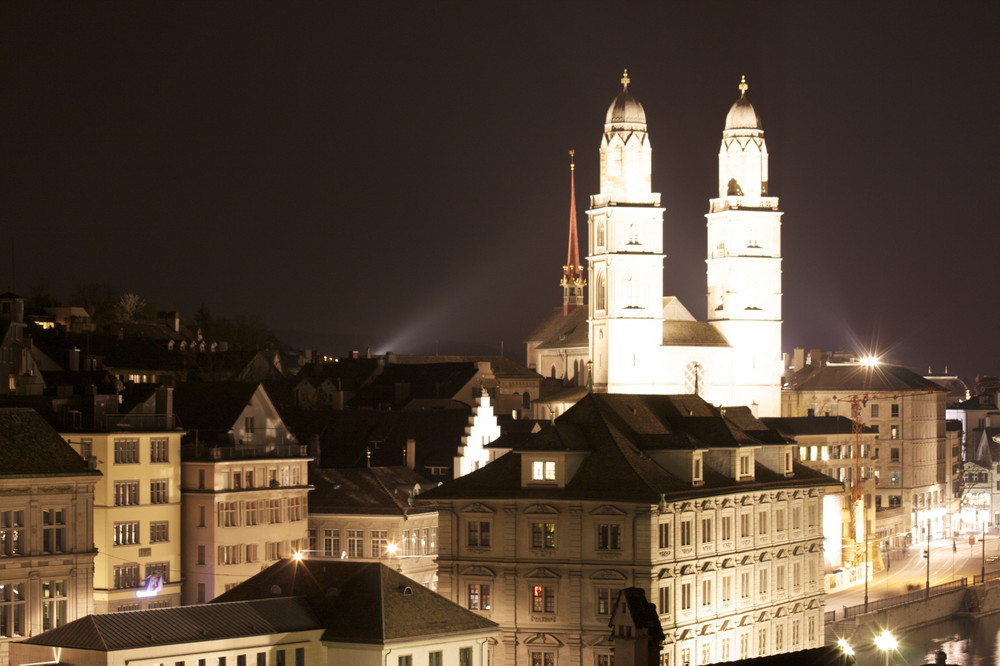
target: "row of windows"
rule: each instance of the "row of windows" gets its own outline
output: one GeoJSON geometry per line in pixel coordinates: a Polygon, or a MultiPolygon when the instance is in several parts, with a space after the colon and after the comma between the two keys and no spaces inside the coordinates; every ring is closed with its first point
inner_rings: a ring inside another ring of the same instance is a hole
{"type": "MultiPolygon", "coordinates": [[[[284,501],[280,499],[258,500],[223,502],[219,503],[217,523],[219,527],[254,526],[264,524],[275,524],[287,521],[292,522],[305,520],[307,516],[305,497],[291,497],[284,501]]],[[[199,507],[199,526],[205,527],[204,507],[199,507]]]]}
{"type": "MultiPolygon", "coordinates": [[[[743,660],[758,656],[763,656],[776,652],[800,649],[801,643],[801,620],[795,619],[790,622],[790,642],[786,647],[785,640],[785,626],[777,623],[769,629],[765,627],[758,628],[756,632],[756,653],[751,654],[751,641],[754,635],[748,631],[739,635],[739,658],[732,655],[732,639],[728,637],[715,641],[709,641],[701,643],[698,661],[693,660],[692,648],[680,648],[678,664],[690,666],[699,666],[732,660],[736,658],[743,660]],[[718,645],[718,659],[713,655],[713,648],[718,645]],[[769,649],[769,636],[771,640],[769,649]]],[[[807,617],[807,643],[815,643],[817,626],[815,617],[807,617]]],[[[672,653],[668,652],[660,656],[660,666],[670,666],[672,653]]]]}
{"type": "Polygon", "coordinates": [[[308,530],[310,552],[320,553],[326,557],[357,558],[369,557],[375,559],[396,556],[418,556],[436,554],[437,527],[425,527],[402,531],[399,544],[390,543],[388,530],[371,530],[367,532],[367,540],[365,531],[355,529],[343,530],[345,540],[341,539],[342,529],[322,529],[322,540],[318,542],[319,532],[315,529],[308,530]]]}
{"type": "MultiPolygon", "coordinates": [[[[794,590],[802,587],[803,566],[801,562],[793,562],[791,568],[791,580],[788,575],[789,569],[784,565],[775,565],[773,573],[767,568],[757,570],[756,582],[750,570],[741,572],[738,579],[732,574],[721,576],[717,581],[710,578],[700,580],[700,585],[695,582],[680,583],[678,587],[679,597],[676,601],[680,611],[691,611],[694,606],[694,593],[696,586],[700,587],[699,605],[710,608],[715,602],[727,603],[732,602],[735,594],[742,600],[750,600],[754,594],[753,582],[757,583],[756,594],[780,593],[785,591],[789,584],[794,590]],[[714,596],[715,592],[719,593],[718,599],[714,596]],[[718,590],[713,586],[718,583],[718,590]]],[[[673,583],[659,587],[659,598],[658,613],[665,615],[672,613],[674,606],[672,600],[675,592],[673,583]]],[[[815,561],[810,560],[809,565],[809,584],[814,587],[817,583],[817,569],[815,561]]]]}
{"type": "MultiPolygon", "coordinates": [[[[297,486],[302,484],[302,465],[293,465],[268,469],[262,466],[243,469],[230,469],[222,472],[221,489],[239,490],[271,487],[275,485],[288,486],[297,486]]],[[[199,474],[203,474],[204,470],[199,470],[199,474]]],[[[204,487],[203,483],[198,487],[204,487]]]]}
{"type": "MultiPolygon", "coordinates": [[[[115,439],[113,443],[114,464],[137,464],[141,462],[158,463],[169,463],[169,440],[165,438],[154,438],[150,440],[149,461],[140,460],[140,440],[136,438],[128,438],[126,439],[115,439]]],[[[85,458],[90,458],[92,454],[92,443],[89,439],[81,443],[81,455],[85,458]]]]}
{"type": "MultiPolygon", "coordinates": [[[[0,557],[11,557],[25,554],[27,533],[25,525],[25,510],[7,510],[0,512],[0,557]]],[[[59,553],[66,552],[67,545],[66,528],[66,513],[64,509],[51,508],[41,510],[42,524],[42,553],[59,553]]]]}
{"type": "MultiPolygon", "coordinates": [[[[125,521],[123,522],[116,522],[113,527],[113,541],[114,545],[137,545],[141,543],[140,528],[140,521],[125,521]]],[[[160,543],[169,541],[169,521],[151,521],[149,524],[149,544],[160,543]]]]}
{"type": "MultiPolygon", "coordinates": [[[[261,554],[258,543],[252,544],[243,544],[221,545],[217,547],[216,562],[220,565],[228,565],[248,563],[253,563],[261,561],[261,554]]],[[[263,557],[266,562],[285,558],[294,553],[300,552],[304,544],[302,539],[295,539],[288,541],[264,542],[263,557]]],[[[200,544],[197,548],[197,565],[207,565],[207,547],[200,544]]]]}
{"type": "MultiPolygon", "coordinates": [[[[287,651],[283,649],[274,651],[274,660],[268,665],[267,652],[258,652],[254,655],[241,654],[237,655],[232,663],[236,666],[273,666],[289,666],[287,662],[287,651]],[[252,661],[247,661],[252,657],[252,661]]],[[[228,666],[229,662],[228,656],[219,656],[212,659],[200,658],[193,662],[197,666],[228,666]]],[[[299,647],[294,649],[293,656],[293,666],[305,666],[305,648],[299,647]]],[[[188,662],[184,661],[175,661],[173,666],[186,666],[188,662]]]]}
{"type": "Polygon", "coordinates": [[[170,571],[168,562],[153,562],[145,564],[145,577],[140,578],[140,564],[132,563],[115,566],[113,574],[113,588],[118,589],[136,588],[145,585],[152,578],[159,577],[160,582],[164,584],[170,582],[170,571]]]}
{"type": "MultiPolygon", "coordinates": [[[[140,481],[121,481],[114,483],[114,506],[130,506],[139,505],[141,501],[140,494],[140,481]]],[[[150,481],[149,492],[149,503],[154,504],[165,504],[169,502],[169,481],[164,478],[150,481]]]]}
{"type": "MultiPolygon", "coordinates": [[[[25,583],[8,583],[0,586],[0,637],[6,638],[26,636],[26,614],[27,599],[25,583]]],[[[67,620],[67,580],[43,580],[41,586],[42,631],[64,625],[67,620]]]]}
{"type": "MultiPolygon", "coordinates": [[[[459,650],[459,657],[458,666],[472,666],[472,647],[461,647],[459,650]]],[[[428,666],[443,666],[443,651],[433,651],[428,654],[428,666]]],[[[413,655],[401,655],[397,657],[397,666],[414,666],[413,655]]]]}

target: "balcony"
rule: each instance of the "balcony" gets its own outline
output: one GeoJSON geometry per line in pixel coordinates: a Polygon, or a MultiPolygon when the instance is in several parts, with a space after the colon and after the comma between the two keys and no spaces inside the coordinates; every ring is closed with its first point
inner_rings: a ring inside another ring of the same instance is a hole
{"type": "Polygon", "coordinates": [[[268,444],[256,446],[250,445],[217,446],[202,444],[187,444],[182,449],[182,460],[187,461],[226,461],[260,459],[277,458],[303,458],[308,457],[308,445],[297,444],[268,444]]]}

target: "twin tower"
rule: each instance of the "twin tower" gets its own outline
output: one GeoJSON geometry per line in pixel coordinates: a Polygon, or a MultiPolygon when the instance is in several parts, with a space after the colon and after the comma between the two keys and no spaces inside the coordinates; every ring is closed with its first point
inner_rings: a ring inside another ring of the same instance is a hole
{"type": "MultiPolygon", "coordinates": [[[[590,197],[588,215],[588,272],[586,276],[590,380],[594,391],[620,393],[696,393],[718,405],[748,405],[760,416],[780,416],[782,295],[779,198],[768,195],[768,156],[761,120],[748,99],[745,78],[739,85],[740,95],[727,114],[720,150],[718,196],[710,200],[707,216],[707,322],[697,322],[676,298],[663,296],[664,277],[663,209],[659,193],[651,189],[651,146],[644,109],[630,91],[627,71],[621,80],[622,89],[608,109],[600,151],[600,192],[590,197]]],[[[564,270],[564,317],[579,299],[582,277],[573,261],[575,233],[572,229],[568,265],[564,270]]]]}

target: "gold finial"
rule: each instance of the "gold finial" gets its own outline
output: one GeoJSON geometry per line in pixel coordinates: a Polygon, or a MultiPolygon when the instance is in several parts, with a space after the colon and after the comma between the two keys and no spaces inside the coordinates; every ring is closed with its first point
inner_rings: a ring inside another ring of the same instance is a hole
{"type": "Polygon", "coordinates": [[[627,88],[628,84],[630,83],[630,79],[628,75],[628,71],[626,67],[623,73],[623,75],[620,81],[623,85],[623,86],[627,88]]]}
{"type": "Polygon", "coordinates": [[[746,79],[745,75],[741,75],[741,81],[738,87],[741,92],[741,95],[744,95],[748,89],[748,84],[746,83],[746,79]]]}
{"type": "Polygon", "coordinates": [[[575,150],[572,149],[568,151],[571,159],[571,163],[570,165],[571,171],[575,169],[575,165],[574,160],[575,150]]]}

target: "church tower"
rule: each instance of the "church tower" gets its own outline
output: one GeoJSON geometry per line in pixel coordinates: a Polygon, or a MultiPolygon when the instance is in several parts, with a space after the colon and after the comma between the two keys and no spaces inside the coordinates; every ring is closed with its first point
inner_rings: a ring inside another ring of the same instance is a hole
{"type": "Polygon", "coordinates": [[[592,381],[594,391],[650,393],[654,390],[658,351],[663,339],[663,210],[660,205],[660,194],[651,191],[651,149],[644,110],[629,89],[630,80],[626,70],[621,80],[622,89],[608,109],[600,151],[600,193],[591,196],[588,210],[590,359],[593,364],[592,381]]]}
{"type": "Polygon", "coordinates": [[[719,197],[711,199],[707,221],[707,277],[708,319],[726,337],[733,349],[732,362],[733,394],[727,404],[751,406],[759,416],[780,416],[782,296],[781,275],[781,248],[779,199],[768,193],[768,155],[760,118],[747,97],[748,86],[744,76],[739,86],[740,96],[727,115],[719,156],[719,197]]]}
{"type": "Polygon", "coordinates": [[[584,304],[584,288],[587,282],[583,277],[583,267],[580,261],[578,235],[577,228],[578,224],[575,200],[575,175],[574,150],[570,150],[571,196],[569,218],[569,233],[566,265],[563,266],[563,276],[560,283],[563,288],[563,316],[567,316],[573,309],[584,304]]]}

